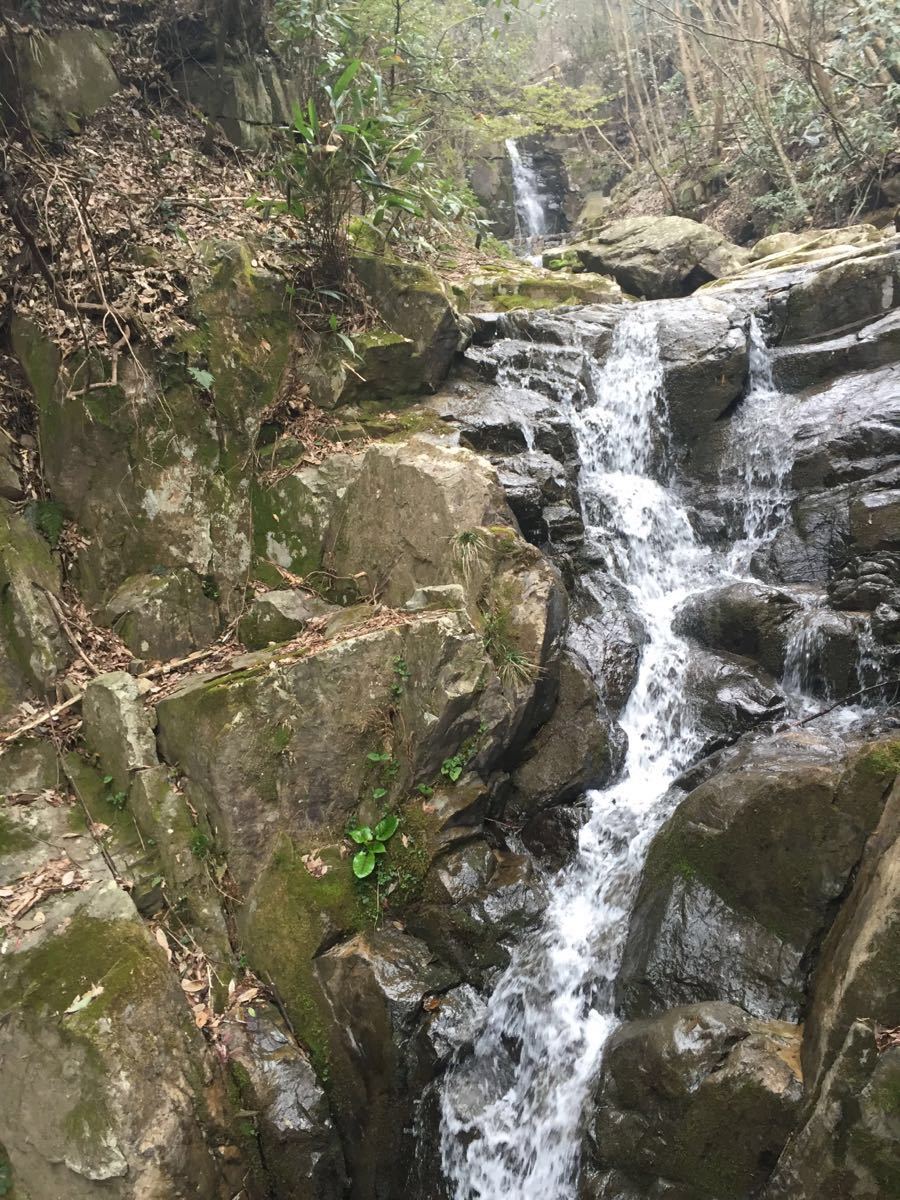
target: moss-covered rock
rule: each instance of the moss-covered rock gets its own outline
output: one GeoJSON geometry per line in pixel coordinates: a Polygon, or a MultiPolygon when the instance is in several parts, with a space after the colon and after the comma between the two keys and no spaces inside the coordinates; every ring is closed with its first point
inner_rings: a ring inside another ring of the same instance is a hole
{"type": "Polygon", "coordinates": [[[829,927],[870,831],[875,827],[896,769],[890,749],[895,737],[844,746],[806,731],[791,731],[745,745],[723,768],[689,794],[653,841],[632,919],[619,985],[620,999],[628,1013],[645,1014],[672,1004],[695,1000],[729,999],[760,1016],[790,1016],[802,1006],[810,955],[829,927]]]}
{"type": "Polygon", "coordinates": [[[743,253],[713,229],[686,218],[673,216],[645,216],[620,219],[604,226],[587,240],[571,247],[586,270],[613,276],[626,293],[650,299],[686,296],[706,282],[720,278],[737,268],[743,260],[743,253]]]}
{"type": "Polygon", "coordinates": [[[480,637],[463,614],[429,613],[389,626],[346,630],[320,648],[281,653],[277,648],[244,657],[228,673],[193,677],[157,706],[159,742],[167,762],[178,767],[205,801],[218,840],[241,887],[251,884],[282,833],[307,846],[340,838],[349,820],[357,815],[373,823],[418,784],[438,779],[443,761],[463,752],[467,768],[485,773],[503,752],[521,712],[517,694],[510,695],[498,677],[480,637]]]}
{"type": "Polygon", "coordinates": [[[164,661],[178,658],[207,645],[217,636],[220,626],[219,613],[215,598],[208,593],[216,591],[214,581],[201,578],[188,568],[131,576],[113,593],[106,605],[105,617],[136,657],[164,661]]]}
{"type": "Polygon", "coordinates": [[[18,113],[21,102],[31,129],[45,136],[56,135],[64,131],[77,132],[79,120],[96,112],[119,90],[120,85],[109,56],[116,46],[116,39],[110,34],[79,25],[50,34],[33,29],[26,34],[17,34],[6,40],[6,47],[0,63],[0,98],[6,111],[3,118],[4,124],[9,113],[18,113]]]}
{"type": "Polygon", "coordinates": [[[870,1022],[859,1020],[850,1026],[834,1060],[810,1100],[802,1122],[784,1150],[771,1181],[763,1194],[766,1200],[818,1200],[832,1196],[847,1200],[881,1200],[900,1193],[900,1051],[897,1047],[878,1053],[870,1022]]]}
{"type": "Polygon", "coordinates": [[[60,590],[59,568],[46,541],[21,517],[14,513],[7,501],[0,501],[0,697],[10,709],[29,687],[41,694],[49,693],[70,662],[72,651],[60,627],[52,603],[60,590]]]}
{"type": "Polygon", "coordinates": [[[474,275],[455,285],[454,292],[460,309],[470,313],[503,312],[519,309],[550,309],[562,306],[617,302],[622,299],[622,290],[611,276],[585,272],[575,254],[564,250],[554,257],[545,255],[545,271],[513,263],[474,275]]]}
{"type": "Polygon", "coordinates": [[[799,1064],[800,1028],[784,1023],[755,1021],[733,1005],[710,1003],[674,1009],[657,1018],[625,1024],[612,1037],[605,1052],[603,1070],[595,1096],[591,1131],[595,1148],[590,1171],[601,1175],[600,1186],[584,1195],[606,1200],[623,1193],[604,1187],[601,1174],[611,1168],[625,1173],[638,1195],[658,1195],[655,1185],[668,1181],[686,1189],[675,1193],[687,1200],[745,1200],[758,1194],[792,1129],[802,1097],[802,1079],[799,1064]]]}
{"type": "Polygon", "coordinates": [[[318,597],[298,590],[279,590],[259,594],[252,601],[247,612],[238,624],[238,634],[243,644],[249,649],[260,649],[272,643],[285,642],[297,635],[313,620],[339,611],[337,606],[329,604],[318,597]]]}
{"type": "Polygon", "coordinates": [[[221,1174],[199,1122],[213,1069],[163,953],[138,918],[131,899],[115,885],[88,837],[72,851],[79,870],[93,886],[47,899],[40,904],[44,919],[5,943],[4,970],[0,990],[0,1065],[10,1102],[0,1106],[0,1137],[22,1196],[96,1200],[101,1195],[130,1200],[151,1195],[217,1197],[221,1174]]]}
{"type": "Polygon", "coordinates": [[[210,274],[200,276],[194,301],[196,327],[175,352],[143,353],[140,363],[129,358],[119,363],[116,387],[111,385],[111,365],[93,357],[89,363],[73,360],[61,371],[54,347],[23,319],[14,321],[13,341],[34,393],[40,426],[43,468],[54,497],[87,537],[78,559],[78,578],[89,605],[100,605],[130,576],[187,569],[202,580],[207,597],[218,599],[227,618],[239,607],[251,557],[250,483],[246,467],[265,410],[273,401],[289,351],[291,327],[281,280],[253,266],[248,247],[235,243],[215,243],[206,248],[210,274]]]}

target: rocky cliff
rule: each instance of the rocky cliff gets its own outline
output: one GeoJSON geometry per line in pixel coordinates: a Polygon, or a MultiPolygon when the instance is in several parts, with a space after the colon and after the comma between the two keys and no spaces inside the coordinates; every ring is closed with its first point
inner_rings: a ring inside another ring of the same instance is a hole
{"type": "MultiPolygon", "coordinates": [[[[630,314],[649,313],[658,355],[659,437],[646,448],[646,470],[679,497],[701,556],[753,541],[751,483],[776,499],[750,561],[680,602],[673,628],[689,652],[680,675],[694,739],[647,852],[614,980],[585,975],[584,997],[606,993],[617,1025],[587,1092],[577,1186],[582,1200],[878,1199],[900,1189],[898,922],[900,918],[900,722],[900,250],[896,239],[817,245],[753,260],[702,229],[661,222],[616,229],[573,249],[561,293],[553,273],[529,273],[539,302],[488,314],[492,288],[358,250],[354,270],[378,315],[351,361],[331,343],[303,341],[267,244],[251,235],[206,238],[178,266],[179,320],[163,336],[84,343],[18,295],[7,333],[18,391],[0,469],[0,1068],[0,1194],[27,1200],[460,1197],[448,1184],[446,1069],[471,1059],[490,997],[541,927],[586,820],[586,797],[622,778],[628,708],[652,635],[598,531],[616,523],[585,485],[583,413],[597,411],[597,381],[630,314]],[[778,455],[744,423],[764,352],[779,401],[778,455]]],[[[34,121],[88,120],[120,87],[107,38],[85,27],[48,40],[70,71],[25,79],[34,121]]],[[[148,256],[157,289],[172,265],[170,241],[148,256]]],[[[619,436],[607,412],[590,434],[598,444],[619,436]]],[[[449,1091],[478,1125],[480,1095],[449,1091]]],[[[528,1056],[507,1037],[511,1073],[528,1056]]],[[[618,842],[640,846],[643,831],[622,827],[618,842]]],[[[526,296],[518,266],[504,296],[526,296]]]]}

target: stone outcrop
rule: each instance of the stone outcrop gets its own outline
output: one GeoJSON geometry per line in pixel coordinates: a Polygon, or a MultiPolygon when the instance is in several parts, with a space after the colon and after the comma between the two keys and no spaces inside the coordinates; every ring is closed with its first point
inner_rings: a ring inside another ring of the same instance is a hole
{"type": "Polygon", "coordinates": [[[603,226],[586,241],[570,248],[586,270],[612,275],[627,294],[651,299],[689,295],[703,284],[728,274],[742,263],[743,253],[725,238],[708,227],[686,218],[670,216],[625,218],[603,226]]]}
{"type": "Polygon", "coordinates": [[[795,1018],[804,1000],[811,956],[828,930],[868,837],[879,819],[886,792],[895,776],[896,737],[841,749],[830,740],[800,730],[746,743],[719,771],[693,790],[680,804],[651,846],[632,920],[619,983],[620,1004],[627,1015],[646,1015],[676,1004],[713,999],[728,1000],[761,1017],[795,1018]]]}
{"type": "Polygon", "coordinates": [[[766,1180],[793,1127],[803,1094],[799,1061],[800,1033],[798,1025],[754,1020],[739,1008],[720,1002],[674,1008],[658,1018],[626,1024],[614,1033],[606,1050],[603,1069],[594,1099],[591,1154],[580,1194],[583,1200],[611,1200],[623,1196],[675,1195],[690,1200],[727,1196],[737,1200],[749,1200],[766,1180]]]}

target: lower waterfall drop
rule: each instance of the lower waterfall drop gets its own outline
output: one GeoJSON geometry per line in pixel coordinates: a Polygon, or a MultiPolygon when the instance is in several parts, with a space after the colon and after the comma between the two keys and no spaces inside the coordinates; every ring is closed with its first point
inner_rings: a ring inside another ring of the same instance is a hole
{"type": "Polygon", "coordinates": [[[648,631],[637,682],[620,720],[629,739],[623,776],[613,787],[590,794],[591,816],[581,832],[575,862],[556,881],[542,929],[518,949],[489,1000],[485,1025],[469,1056],[458,1061],[448,1074],[442,1097],[442,1161],[454,1200],[570,1200],[574,1193],[585,1106],[606,1041],[616,1025],[613,990],[641,869],[651,838],[669,814],[668,788],[699,747],[683,690],[688,646],[672,629],[674,613],[687,595],[724,578],[724,566],[715,572],[711,555],[696,542],[687,514],[675,496],[653,473],[666,430],[661,427],[662,369],[650,309],[631,309],[617,326],[608,360],[593,372],[594,404],[571,415],[582,464],[580,491],[589,537],[602,547],[648,631]]]}

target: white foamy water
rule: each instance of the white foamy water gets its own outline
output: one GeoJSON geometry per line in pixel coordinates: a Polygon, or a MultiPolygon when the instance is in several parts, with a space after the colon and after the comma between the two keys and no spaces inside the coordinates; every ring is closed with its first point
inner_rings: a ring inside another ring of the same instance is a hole
{"type": "Polygon", "coordinates": [[[546,217],[540,192],[540,181],[529,160],[524,158],[514,139],[507,139],[505,145],[510,162],[511,168],[518,232],[526,241],[544,236],[547,231],[546,217]]]}
{"type": "Polygon", "coordinates": [[[740,486],[743,523],[742,535],[732,547],[729,557],[731,571],[739,577],[746,576],[753,557],[774,535],[784,523],[791,497],[788,480],[793,463],[793,429],[796,401],[780,392],[773,383],[772,360],[760,325],[755,316],[749,322],[749,378],[746,394],[731,424],[726,466],[735,475],[740,486]]]}
{"type": "MultiPolygon", "coordinates": [[[[769,357],[759,325],[752,321],[749,387],[734,421],[731,465],[743,501],[741,535],[729,552],[715,553],[697,543],[687,513],[664,474],[666,436],[661,367],[652,304],[632,308],[617,325],[606,362],[593,370],[592,404],[569,414],[581,457],[580,493],[588,536],[629,596],[647,632],[636,683],[620,720],[628,738],[627,760],[619,782],[589,794],[590,817],[582,829],[574,863],[555,880],[542,929],[518,948],[488,1002],[486,1022],[471,1051],[450,1068],[442,1095],[442,1161],[452,1200],[573,1200],[587,1103],[607,1039],[615,1028],[614,987],[648,844],[673,807],[672,783],[701,748],[685,689],[689,646],[672,628],[675,615],[687,595],[746,576],[751,558],[774,536],[788,512],[792,438],[784,417],[789,401],[773,385],[769,357]]],[[[802,692],[805,636],[799,631],[789,668],[790,680],[802,692]]]]}
{"type": "Polygon", "coordinates": [[[671,630],[674,613],[688,593],[714,580],[709,553],[697,545],[685,510],[653,471],[659,455],[662,374],[652,316],[636,308],[617,326],[611,353],[594,378],[595,404],[570,416],[578,438],[582,469],[580,487],[589,536],[602,543],[648,632],[637,681],[621,720],[630,743],[622,780],[611,788],[590,794],[591,816],[581,832],[576,861],[556,882],[541,932],[520,947],[489,1001],[487,1020],[471,1054],[453,1067],[443,1093],[442,1160],[454,1200],[563,1200],[573,1195],[585,1103],[598,1069],[604,1044],[615,1025],[613,990],[635,892],[649,841],[670,810],[665,798],[671,782],[698,749],[683,691],[688,646],[671,630]]]}

